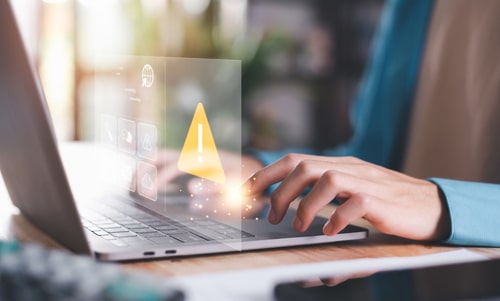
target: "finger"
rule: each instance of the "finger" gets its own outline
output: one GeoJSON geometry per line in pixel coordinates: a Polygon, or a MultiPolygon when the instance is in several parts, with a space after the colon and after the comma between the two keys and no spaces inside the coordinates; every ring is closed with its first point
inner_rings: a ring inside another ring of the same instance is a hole
{"type": "MultiPolygon", "coordinates": [[[[269,165],[255,173],[243,184],[248,190],[248,194],[258,194],[264,191],[267,187],[284,179],[301,161],[310,160],[324,162],[325,166],[334,166],[337,164],[354,165],[367,164],[367,163],[354,157],[330,157],[313,155],[299,154],[295,154],[291,153],[283,157],[274,163],[269,165]]],[[[350,168],[343,168],[347,171],[350,168]]]]}
{"type": "Polygon", "coordinates": [[[295,154],[288,154],[274,163],[269,165],[253,174],[245,183],[244,185],[248,190],[249,195],[258,194],[262,193],[266,189],[271,185],[276,183],[284,179],[296,166],[299,162],[307,158],[314,157],[309,155],[295,154]]]}
{"type": "Polygon", "coordinates": [[[294,227],[296,231],[303,232],[308,228],[319,211],[336,197],[344,198],[357,193],[359,188],[364,186],[366,182],[356,177],[336,171],[330,170],[322,174],[320,178],[307,195],[300,201],[294,221],[294,227]]]}
{"type": "Polygon", "coordinates": [[[360,193],[352,196],[344,203],[338,207],[325,225],[323,231],[325,235],[332,235],[336,234],[342,230],[350,223],[356,220],[365,216],[372,210],[375,205],[377,201],[375,197],[365,194],[360,193]]]}
{"type": "Polygon", "coordinates": [[[269,221],[275,224],[280,222],[285,214],[291,202],[292,202],[308,187],[315,183],[324,172],[324,162],[312,160],[304,160],[299,163],[271,195],[271,209],[269,213],[269,221]]]}
{"type": "Polygon", "coordinates": [[[318,166],[323,170],[331,170],[336,171],[366,179],[379,180],[383,178],[393,177],[395,172],[381,168],[373,164],[367,163],[355,158],[347,157],[325,157],[305,155],[290,155],[279,160],[256,173],[244,184],[249,194],[256,193],[260,193],[270,185],[286,178],[288,174],[297,169],[302,164],[308,162],[317,162],[318,166]]]}

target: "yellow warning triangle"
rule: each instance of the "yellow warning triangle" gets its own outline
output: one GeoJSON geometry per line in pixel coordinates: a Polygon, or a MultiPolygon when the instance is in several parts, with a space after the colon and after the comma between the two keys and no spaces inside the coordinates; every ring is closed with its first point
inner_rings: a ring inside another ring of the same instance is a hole
{"type": "Polygon", "coordinates": [[[224,173],[217,150],[203,105],[202,103],[198,103],[181,152],[178,162],[178,168],[183,172],[222,184],[225,182],[225,177],[224,173]]]}

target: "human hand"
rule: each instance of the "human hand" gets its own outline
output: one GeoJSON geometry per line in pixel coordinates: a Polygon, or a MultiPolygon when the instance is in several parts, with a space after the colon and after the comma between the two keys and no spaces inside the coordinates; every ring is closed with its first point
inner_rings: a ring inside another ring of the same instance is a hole
{"type": "Polygon", "coordinates": [[[296,154],[289,154],[274,163],[255,173],[245,184],[251,194],[259,194],[272,184],[283,181],[271,196],[271,207],[268,217],[269,222],[276,224],[281,221],[291,202],[297,198],[308,187],[312,188],[300,201],[293,223],[295,230],[302,232],[307,229],[320,209],[328,204],[335,198],[341,202],[324,226],[323,231],[325,235],[334,235],[358,218],[364,218],[382,232],[416,240],[437,240],[446,238],[450,230],[449,215],[436,185],[428,181],[418,179],[351,157],[330,157],[296,154]]]}

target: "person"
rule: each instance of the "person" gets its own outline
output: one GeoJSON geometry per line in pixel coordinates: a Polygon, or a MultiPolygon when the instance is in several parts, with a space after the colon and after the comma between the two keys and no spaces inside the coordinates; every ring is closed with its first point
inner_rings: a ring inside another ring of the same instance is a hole
{"type": "Polygon", "coordinates": [[[353,123],[354,133],[351,139],[341,146],[318,153],[309,150],[299,153],[253,151],[242,159],[249,177],[244,186],[250,195],[265,193],[269,186],[278,183],[272,191],[268,219],[273,224],[279,223],[293,200],[303,194],[293,224],[296,231],[305,231],[318,211],[334,199],[340,204],[330,217],[323,230],[326,235],[333,235],[358,218],[365,218],[382,232],[420,241],[436,241],[459,245],[500,246],[500,235],[496,234],[500,226],[500,140],[497,135],[500,129],[500,59],[500,1],[494,0],[473,1],[467,0],[388,0],[375,39],[372,58],[359,89],[354,110],[353,123]]]}

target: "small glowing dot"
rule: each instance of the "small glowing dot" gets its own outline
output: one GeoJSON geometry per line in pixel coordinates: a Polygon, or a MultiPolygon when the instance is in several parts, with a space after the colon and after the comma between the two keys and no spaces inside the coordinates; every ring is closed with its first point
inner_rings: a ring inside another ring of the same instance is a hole
{"type": "Polygon", "coordinates": [[[205,216],[208,220],[209,216],[208,215],[205,216]]]}
{"type": "Polygon", "coordinates": [[[257,221],[260,219],[257,217],[254,219],[257,221]]]}
{"type": "Polygon", "coordinates": [[[203,205],[201,204],[197,206],[199,207],[197,208],[202,209],[203,207],[203,205]]]}
{"type": "Polygon", "coordinates": [[[208,201],[209,201],[209,200],[208,196],[205,200],[208,201]]]}
{"type": "Polygon", "coordinates": [[[204,182],[204,179],[199,180],[202,182],[204,182]]]}
{"type": "Polygon", "coordinates": [[[229,216],[231,216],[231,213],[229,212],[226,214],[229,216]]]}
{"type": "Polygon", "coordinates": [[[213,212],[216,213],[217,213],[217,210],[214,209],[213,212]]]}
{"type": "Polygon", "coordinates": [[[194,194],[190,194],[190,197],[193,198],[194,196],[194,194]]]}
{"type": "Polygon", "coordinates": [[[195,219],[192,217],[190,217],[190,220],[193,221],[195,219]]]}
{"type": "Polygon", "coordinates": [[[253,177],[252,180],[255,181],[256,181],[256,177],[253,177]]]}
{"type": "Polygon", "coordinates": [[[184,190],[180,189],[179,188],[179,192],[182,192],[184,190]]]}
{"type": "Polygon", "coordinates": [[[250,205],[247,206],[249,207],[247,208],[252,209],[252,206],[250,205]]]}

